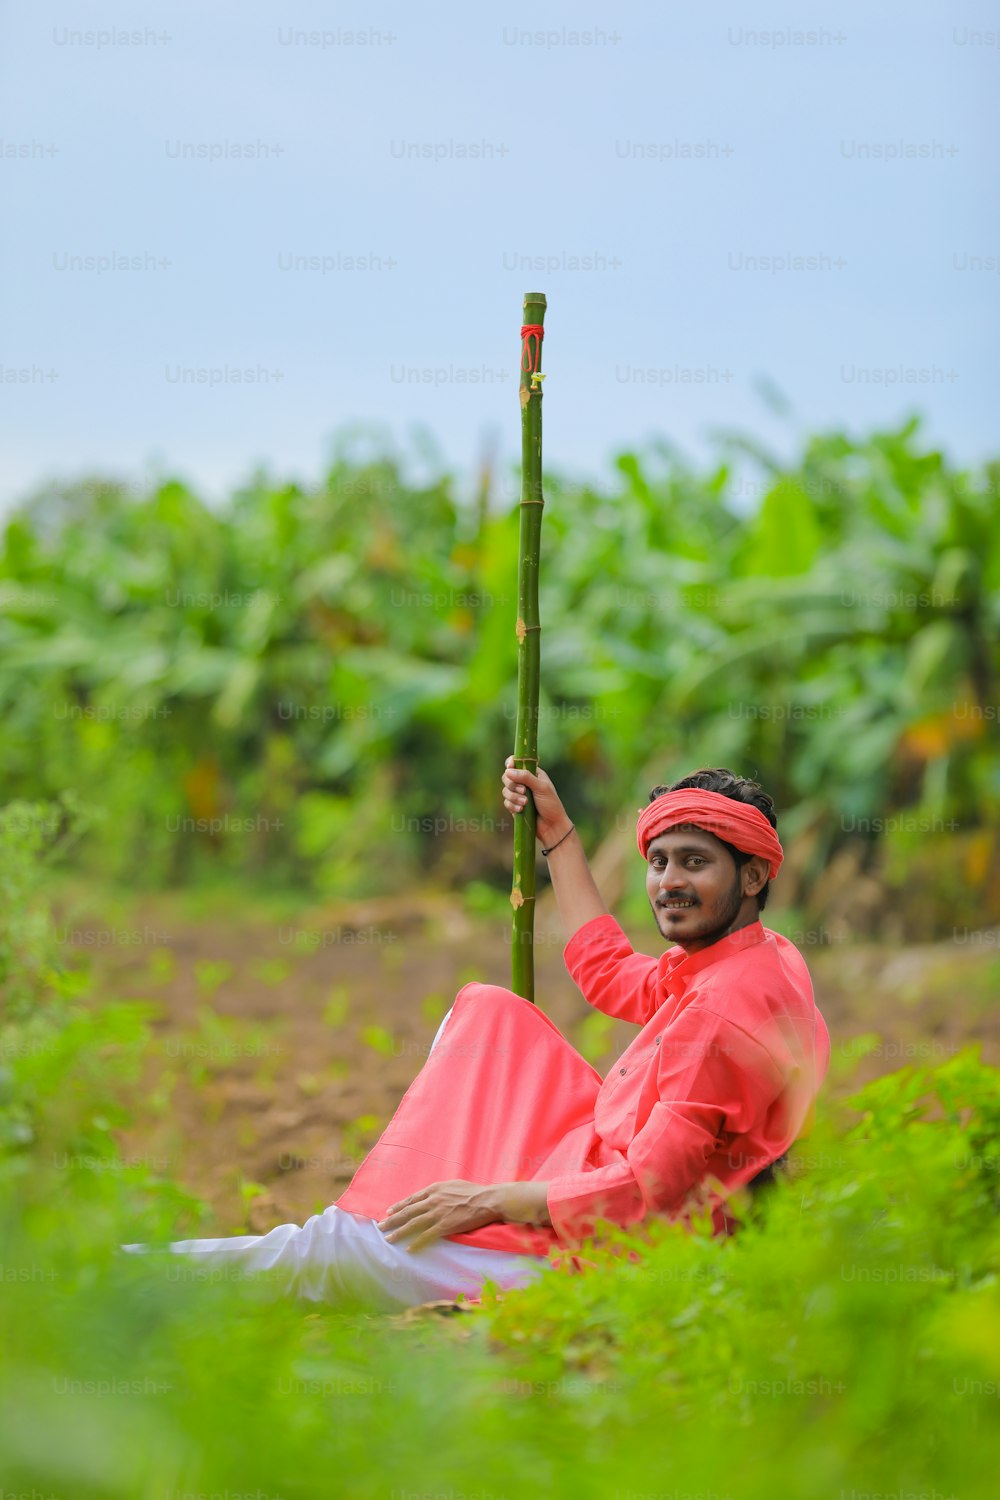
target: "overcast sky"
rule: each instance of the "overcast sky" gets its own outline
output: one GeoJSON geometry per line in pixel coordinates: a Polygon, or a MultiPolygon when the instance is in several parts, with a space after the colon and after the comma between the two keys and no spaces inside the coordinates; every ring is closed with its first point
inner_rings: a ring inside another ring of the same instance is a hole
{"type": "Polygon", "coordinates": [[[919,410],[932,437],[963,463],[997,452],[999,233],[996,179],[1000,12],[985,3],[731,4],[580,3],[299,5],[262,0],[154,0],[142,5],[81,2],[5,9],[0,122],[3,213],[3,508],[45,479],[108,471],[136,478],[168,469],[216,497],[262,462],[284,477],[318,478],[336,430],[379,424],[404,446],[425,429],[447,462],[468,473],[491,430],[514,457],[520,432],[516,391],[521,293],[547,292],[546,463],[599,478],[614,450],[663,435],[699,458],[713,429],[747,428],[787,450],[799,430],[842,423],[859,432],[919,410]],[[793,415],[779,420],[756,393],[763,376],[788,396],[793,415]]]}

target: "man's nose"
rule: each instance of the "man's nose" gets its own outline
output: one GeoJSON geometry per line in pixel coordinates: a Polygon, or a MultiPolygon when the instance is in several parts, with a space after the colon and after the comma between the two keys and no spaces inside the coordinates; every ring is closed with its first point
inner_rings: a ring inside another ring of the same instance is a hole
{"type": "Polygon", "coordinates": [[[682,888],[686,883],[686,878],[683,869],[678,865],[667,862],[659,881],[659,888],[664,891],[682,888]]]}

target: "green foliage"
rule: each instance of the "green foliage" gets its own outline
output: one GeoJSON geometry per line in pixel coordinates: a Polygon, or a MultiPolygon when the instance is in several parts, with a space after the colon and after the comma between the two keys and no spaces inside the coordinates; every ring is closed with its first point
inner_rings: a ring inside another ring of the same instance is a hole
{"type": "MultiPolygon", "coordinates": [[[[999,1134],[997,1073],[965,1055],[934,1071],[893,1074],[859,1095],[857,1123],[827,1121],[797,1152],[789,1181],[772,1190],[728,1243],[663,1225],[584,1251],[582,1273],[567,1260],[534,1286],[486,1302],[459,1326],[396,1327],[379,1318],[273,1298],[266,1277],[241,1285],[222,1274],[139,1263],[114,1254],[115,1238],[134,1235],[125,1180],[114,1178],[116,1201],[81,1240],[82,1184],[70,1184],[70,1213],[24,1234],[4,1223],[2,1300],[6,1334],[0,1438],[12,1486],[64,1493],[72,1452],[75,1495],[113,1500],[184,1490],[313,1497],[337,1474],[337,1493],[377,1496],[389,1492],[583,1495],[691,1493],[769,1500],[780,1472],[782,1493],[799,1498],[853,1491],[987,1495],[996,1463],[995,1408],[1000,1379],[1000,1241],[997,1234],[999,1134]]],[[[242,1184],[248,1205],[259,1185],[242,1184]]]]}
{"type": "Polygon", "coordinates": [[[436,1025],[441,1021],[449,1008],[449,1003],[443,994],[432,993],[423,997],[420,1002],[420,1012],[424,1020],[436,1025]]]}
{"type": "MultiPolygon", "coordinates": [[[[15,1002],[0,1019],[0,1235],[0,1444],[5,1492],[72,1495],[80,1500],[142,1500],[189,1493],[271,1496],[433,1494],[618,1496],[696,1494],[746,1500],[865,1493],[987,1496],[995,1483],[1000,1355],[1000,1079],[972,1053],[876,1079],[838,1109],[826,1106],[812,1135],[794,1149],[787,1178],[740,1209],[745,1224],[728,1241],[658,1223],[560,1258],[533,1287],[493,1297],[457,1322],[402,1325],[359,1312],[276,1298],[266,1275],[248,1282],[171,1257],[166,1264],[121,1254],[119,1245],[202,1232],[195,1205],[147,1161],[122,1158],[115,1145],[149,1040],[147,1007],[91,996],[86,978],[62,967],[37,883],[62,821],[56,807],[0,821],[9,877],[4,933],[15,1002]]],[[[257,1040],[203,1009],[198,1034],[226,1047],[257,1040]]],[[[383,1122],[363,1115],[341,1146],[357,1155],[383,1122]]],[[[239,1188],[247,1211],[263,1187],[244,1177],[239,1188]]]]}
{"type": "MultiPolygon", "coordinates": [[[[311,490],[258,479],[213,511],[175,481],[139,498],[112,483],[85,483],[43,491],[8,522],[0,552],[0,710],[6,719],[0,771],[16,797],[52,799],[69,785],[106,813],[85,844],[86,868],[132,883],[232,875],[361,896],[425,878],[503,886],[510,842],[499,799],[499,769],[513,742],[517,511],[480,517],[455,499],[448,476],[414,487],[394,455],[366,461],[344,446],[323,482],[311,490]]],[[[836,432],[807,438],[796,461],[784,465],[744,440],[730,439],[718,463],[699,473],[665,447],[620,456],[608,489],[549,478],[543,539],[541,754],[591,844],[652,785],[706,762],[757,772],[776,796],[787,834],[809,834],[808,873],[816,874],[847,838],[873,844],[901,810],[926,821],[923,832],[997,830],[999,801],[1000,537],[995,521],[998,465],[966,473],[923,444],[913,424],[858,440],[836,432]]]]}
{"type": "Polygon", "coordinates": [[[71,794],[64,792],[57,804],[13,802],[0,809],[0,1020],[13,1020],[33,1010],[39,987],[47,985],[55,989],[68,980],[61,970],[46,911],[40,893],[48,868],[73,847],[88,822],[88,815],[71,794]]]}
{"type": "Polygon", "coordinates": [[[195,975],[197,984],[203,996],[210,997],[225,983],[232,977],[233,965],[225,961],[200,961],[195,964],[195,975]]]}
{"type": "Polygon", "coordinates": [[[342,1027],[350,1009],[350,993],[346,986],[335,986],[323,1010],[323,1020],[336,1029],[342,1027]]]}
{"type": "MultiPolygon", "coordinates": [[[[28,1231],[84,1246],[102,1242],[110,1218],[126,1209],[161,1230],[180,1215],[196,1216],[198,1205],[162,1178],[158,1163],[123,1161],[113,1133],[129,1122],[126,1101],[152,1044],[152,1007],[132,1001],[93,1005],[88,974],[68,966],[54,930],[42,887],[49,870],[70,849],[89,820],[86,811],[66,797],[58,804],[11,803],[0,810],[0,866],[5,898],[0,909],[0,1199],[11,1193],[28,1231]]],[[[4,1220],[4,1233],[9,1234],[17,1221],[4,1220]]]]}
{"type": "Polygon", "coordinates": [[[392,1035],[385,1027],[378,1025],[369,1025],[361,1029],[360,1036],[362,1043],[382,1056],[392,1056],[395,1049],[395,1041],[392,1035]]]}

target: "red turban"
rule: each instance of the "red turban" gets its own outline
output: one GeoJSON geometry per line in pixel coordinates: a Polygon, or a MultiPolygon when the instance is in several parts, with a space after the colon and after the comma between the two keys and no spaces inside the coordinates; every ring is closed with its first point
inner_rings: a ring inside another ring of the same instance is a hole
{"type": "Polygon", "coordinates": [[[683,789],[662,794],[640,811],[637,827],[637,842],[641,855],[646,859],[649,844],[658,835],[678,825],[691,825],[711,834],[750,855],[758,855],[769,861],[771,878],[776,877],[783,858],[783,851],[776,832],[759,809],[716,792],[698,789],[683,789]]]}

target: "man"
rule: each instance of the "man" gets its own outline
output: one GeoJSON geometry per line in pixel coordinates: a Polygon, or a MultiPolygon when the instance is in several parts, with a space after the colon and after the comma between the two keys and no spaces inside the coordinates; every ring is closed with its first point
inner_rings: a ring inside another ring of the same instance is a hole
{"type": "Polygon", "coordinates": [[[244,1268],[289,1271],[288,1289],[325,1300],[349,1291],[385,1306],[477,1289],[486,1277],[507,1288],[535,1278],[553,1247],[571,1247],[600,1231],[601,1220],[631,1226],[653,1215],[680,1217],[707,1206],[721,1229],[726,1197],[785,1153],[802,1126],[829,1063],[829,1036],[816,1007],[805,962],[790,941],[762,927],[759,916],[783,857],[771,799],[754,783],[723,770],[706,770],[654,791],[638,820],[637,843],[646,864],[646,888],[659,934],[673,946],[658,959],[636,954],[601,899],[577,834],[548,775],[515,769],[510,756],[503,775],[503,800],[513,814],[534,798],[537,830],[568,939],[564,955],[568,970],[591,1005],[642,1029],[604,1079],[576,1052],[544,1013],[506,988],[472,982],[460,991],[423,1067],[381,1137],[338,1202],[302,1227],[285,1225],[262,1237],[177,1243],[174,1251],[234,1258],[244,1268]]]}

